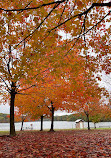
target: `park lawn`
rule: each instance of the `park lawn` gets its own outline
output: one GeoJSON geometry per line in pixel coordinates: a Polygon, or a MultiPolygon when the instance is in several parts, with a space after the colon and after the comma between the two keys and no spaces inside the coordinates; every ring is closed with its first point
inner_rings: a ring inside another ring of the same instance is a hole
{"type": "Polygon", "coordinates": [[[64,130],[53,132],[43,131],[45,132],[35,131],[21,132],[17,133],[17,135],[13,137],[7,136],[5,135],[0,137],[0,157],[5,158],[5,157],[10,158],[34,158],[32,157],[39,158],[71,158],[75,157],[79,158],[95,158],[100,157],[102,158],[107,157],[111,157],[111,129],[109,130],[89,130],[91,131],[85,130],[64,130]]]}

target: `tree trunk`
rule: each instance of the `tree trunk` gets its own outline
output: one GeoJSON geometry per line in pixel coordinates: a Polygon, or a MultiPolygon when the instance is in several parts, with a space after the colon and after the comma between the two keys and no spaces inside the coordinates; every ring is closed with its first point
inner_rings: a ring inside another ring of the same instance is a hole
{"type": "Polygon", "coordinates": [[[44,116],[42,114],[41,119],[41,127],[40,131],[43,131],[43,118],[44,116]]]}
{"type": "Polygon", "coordinates": [[[23,124],[25,119],[23,115],[22,118],[22,120],[21,131],[23,130],[23,124]]]}
{"type": "Polygon", "coordinates": [[[10,107],[10,135],[12,136],[16,135],[14,121],[14,105],[15,97],[15,93],[13,92],[11,92],[11,96],[10,107]]]}
{"type": "Polygon", "coordinates": [[[23,130],[23,121],[22,119],[21,131],[23,130]]]}
{"type": "Polygon", "coordinates": [[[87,118],[88,126],[88,130],[90,130],[89,118],[89,114],[88,113],[86,114],[87,118]]]}
{"type": "Polygon", "coordinates": [[[96,130],[96,123],[94,121],[94,127],[96,130]]]}
{"type": "Polygon", "coordinates": [[[50,131],[54,131],[54,110],[55,108],[53,106],[53,102],[51,100],[51,106],[52,110],[51,108],[52,115],[51,120],[51,127],[50,131]]]}

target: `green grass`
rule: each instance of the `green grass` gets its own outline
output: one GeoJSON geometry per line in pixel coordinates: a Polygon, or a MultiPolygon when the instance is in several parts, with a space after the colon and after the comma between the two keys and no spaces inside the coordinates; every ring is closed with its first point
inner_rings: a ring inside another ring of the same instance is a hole
{"type": "MultiPolygon", "coordinates": [[[[71,129],[73,128],[69,129],[54,129],[54,131],[65,131],[78,130],[84,130],[88,131],[88,129],[87,128],[81,129],[77,129],[75,128],[71,129]]],[[[99,130],[111,130],[111,128],[95,128],[97,129],[91,128],[91,132],[92,131],[96,130],[94,131],[99,130]]],[[[40,130],[25,130],[23,131],[16,131],[17,134],[21,132],[35,132],[40,130]]],[[[0,131],[0,136],[5,135],[9,135],[9,131],[0,131]]],[[[49,129],[45,129],[42,131],[49,131],[49,129]]]]}
{"type": "Polygon", "coordinates": [[[0,136],[3,135],[9,135],[9,131],[0,131],[0,136]]]}

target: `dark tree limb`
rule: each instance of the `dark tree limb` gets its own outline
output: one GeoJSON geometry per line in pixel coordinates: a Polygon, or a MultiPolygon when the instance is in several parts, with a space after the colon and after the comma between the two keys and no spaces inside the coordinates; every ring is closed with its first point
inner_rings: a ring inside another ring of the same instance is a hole
{"type": "MultiPolygon", "coordinates": [[[[26,5],[25,10],[32,2],[33,1],[30,2],[26,5]]],[[[22,10],[17,14],[19,14],[24,11],[22,10]]]]}
{"type": "Polygon", "coordinates": [[[50,30],[49,32],[52,31],[61,26],[70,20],[76,17],[81,17],[83,15],[88,14],[88,12],[92,9],[97,6],[100,7],[106,6],[111,7],[111,2],[107,3],[94,3],[90,6],[92,7],[90,7],[85,11],[81,13],[75,15],[69,18],[55,27],[50,30]]]}
{"type": "MultiPolygon", "coordinates": [[[[111,12],[110,10],[102,19],[89,29],[87,31],[83,30],[86,32],[82,33],[82,28],[81,31],[76,40],[74,44],[73,45],[65,55],[66,57],[67,55],[73,48],[79,39],[80,37],[84,36],[90,31],[94,28],[106,18],[111,12]]],[[[84,27],[84,25],[81,26],[84,27]]]]}
{"type": "Polygon", "coordinates": [[[43,7],[48,6],[55,4],[60,4],[66,1],[67,0],[63,0],[61,1],[56,1],[44,4],[40,5],[36,7],[28,8],[26,7],[22,9],[6,9],[0,8],[0,10],[6,11],[7,12],[14,11],[18,11],[31,10],[38,9],[43,7]]]}
{"type": "Polygon", "coordinates": [[[35,85],[31,85],[30,87],[22,89],[16,92],[18,93],[25,90],[30,89],[30,88],[35,87],[35,85]]]}
{"type": "Polygon", "coordinates": [[[34,30],[22,40],[13,48],[15,49],[23,42],[25,41],[26,43],[26,39],[29,37],[30,37],[29,41],[30,40],[32,36],[35,32],[36,31],[40,28],[47,18],[50,16],[54,9],[58,7],[59,5],[59,3],[55,5],[48,14],[42,21],[38,26],[36,26],[34,30]]]}
{"type": "Polygon", "coordinates": [[[9,45],[9,60],[7,64],[7,66],[8,72],[12,79],[11,71],[10,73],[10,68],[11,56],[11,45],[9,45]]]}
{"type": "Polygon", "coordinates": [[[66,2],[61,15],[60,14],[60,19],[58,24],[59,24],[63,15],[66,8],[66,6],[69,0],[66,0],[66,2]]]}
{"type": "Polygon", "coordinates": [[[99,24],[109,15],[110,15],[111,11],[109,11],[102,19],[89,29],[80,36],[84,36],[86,34],[99,24]]]}
{"type": "Polygon", "coordinates": [[[2,77],[1,75],[0,77],[1,79],[7,88],[8,90],[9,93],[11,90],[5,81],[2,77]]]}

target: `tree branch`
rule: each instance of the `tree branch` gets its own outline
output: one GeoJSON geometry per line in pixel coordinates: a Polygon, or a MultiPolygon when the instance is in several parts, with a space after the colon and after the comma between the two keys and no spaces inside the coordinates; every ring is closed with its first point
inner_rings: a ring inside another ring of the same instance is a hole
{"type": "Polygon", "coordinates": [[[81,13],[75,15],[69,18],[55,27],[48,31],[50,32],[57,28],[61,26],[70,20],[76,17],[81,17],[81,16],[86,14],[93,8],[97,6],[99,7],[100,5],[100,7],[107,6],[111,7],[111,2],[107,3],[94,3],[90,6],[92,7],[90,7],[85,11],[81,13]]]}
{"type": "MultiPolygon", "coordinates": [[[[14,49],[15,49],[23,42],[29,37],[33,35],[35,32],[36,31],[39,29],[44,22],[51,14],[55,8],[59,6],[59,3],[55,5],[48,14],[42,21],[39,25],[40,26],[34,27],[36,28],[32,31],[33,32],[28,35],[15,46],[14,49]]],[[[29,41],[31,39],[30,37],[29,41]]]]}
{"type": "Polygon", "coordinates": [[[11,90],[8,86],[5,81],[2,77],[1,75],[0,77],[1,79],[6,86],[8,90],[8,92],[11,92],[11,90]]]}
{"type": "MultiPolygon", "coordinates": [[[[25,8],[27,8],[32,2],[32,1],[28,3],[25,8]]],[[[22,10],[17,14],[19,14],[24,11],[22,10]]]]}
{"type": "Polygon", "coordinates": [[[48,105],[47,108],[51,111],[52,111],[50,107],[49,109],[48,105]]]}
{"type": "Polygon", "coordinates": [[[84,26],[84,22],[81,29],[81,30],[78,37],[77,36],[76,40],[73,45],[64,56],[64,57],[67,56],[67,55],[73,48],[81,36],[82,31],[83,31],[84,26]]]}
{"type": "Polygon", "coordinates": [[[36,86],[37,85],[31,85],[30,87],[22,89],[16,92],[18,93],[22,91],[24,91],[36,86]]]}
{"type": "Polygon", "coordinates": [[[21,93],[17,93],[17,94],[24,95],[31,95],[29,94],[21,93]]]}
{"type": "Polygon", "coordinates": [[[69,0],[66,0],[66,2],[62,12],[60,16],[60,19],[58,23],[59,24],[61,20],[63,14],[66,8],[66,6],[69,0]]]}
{"type": "Polygon", "coordinates": [[[10,70],[10,66],[11,58],[11,45],[9,45],[9,60],[7,64],[8,72],[11,77],[12,77],[10,70]]]}
{"type": "MultiPolygon", "coordinates": [[[[85,36],[85,34],[86,34],[90,31],[100,23],[109,15],[111,11],[108,13],[97,23],[85,32],[82,34],[81,35],[82,31],[82,28],[81,31],[77,38],[75,42],[71,48],[69,50],[64,56],[68,56],[67,55],[72,49],[75,45],[77,41],[78,41],[80,37],[85,36]]],[[[84,27],[84,25],[81,26],[84,27]]]]}
{"type": "Polygon", "coordinates": [[[6,9],[0,8],[0,10],[6,11],[7,12],[14,11],[18,11],[31,10],[38,9],[42,7],[49,6],[55,4],[60,4],[66,1],[67,0],[63,0],[61,1],[56,1],[44,4],[37,6],[38,7],[26,8],[26,7],[22,9],[6,9]]]}
{"type": "Polygon", "coordinates": [[[86,34],[90,31],[100,23],[109,15],[110,15],[111,11],[109,11],[102,19],[89,29],[80,36],[82,36],[86,34]]]}

